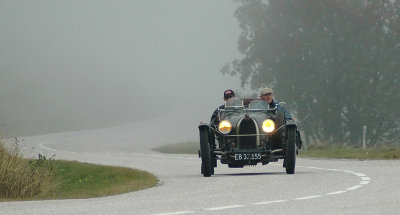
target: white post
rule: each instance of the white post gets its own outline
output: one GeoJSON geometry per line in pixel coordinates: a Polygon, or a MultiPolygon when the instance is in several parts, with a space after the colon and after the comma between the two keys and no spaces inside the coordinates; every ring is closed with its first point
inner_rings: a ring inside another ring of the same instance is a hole
{"type": "Polygon", "coordinates": [[[363,127],[363,138],[362,136],[363,140],[362,139],[363,142],[363,149],[366,149],[366,137],[367,127],[365,124],[363,127]]]}

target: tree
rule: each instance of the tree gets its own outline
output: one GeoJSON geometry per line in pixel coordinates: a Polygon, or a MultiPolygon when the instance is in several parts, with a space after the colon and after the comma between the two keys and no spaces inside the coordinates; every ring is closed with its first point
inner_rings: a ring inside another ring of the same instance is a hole
{"type": "Polygon", "coordinates": [[[331,142],[352,145],[360,144],[363,124],[368,127],[367,137],[369,146],[384,143],[393,143],[399,140],[400,114],[399,96],[400,84],[399,70],[400,44],[398,40],[400,32],[400,2],[393,0],[375,1],[371,0],[359,1],[331,0],[271,0],[266,2],[259,0],[241,0],[241,6],[236,10],[235,15],[239,21],[242,32],[238,40],[239,50],[244,55],[243,59],[235,60],[223,68],[222,72],[241,76],[242,85],[249,84],[253,90],[266,86],[275,87],[279,97],[287,101],[301,122],[301,126],[309,137],[331,142]]]}

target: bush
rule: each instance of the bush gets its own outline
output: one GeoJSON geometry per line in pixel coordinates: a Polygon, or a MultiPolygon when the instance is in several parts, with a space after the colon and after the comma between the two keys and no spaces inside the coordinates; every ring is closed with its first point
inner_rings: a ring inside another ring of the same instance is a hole
{"type": "Polygon", "coordinates": [[[54,169],[53,167],[54,159],[46,159],[46,157],[39,155],[38,160],[23,159],[19,152],[18,140],[16,139],[13,149],[9,150],[5,148],[3,143],[0,143],[0,199],[7,199],[26,198],[34,196],[42,192],[48,191],[51,187],[51,181],[54,175],[54,169]]]}

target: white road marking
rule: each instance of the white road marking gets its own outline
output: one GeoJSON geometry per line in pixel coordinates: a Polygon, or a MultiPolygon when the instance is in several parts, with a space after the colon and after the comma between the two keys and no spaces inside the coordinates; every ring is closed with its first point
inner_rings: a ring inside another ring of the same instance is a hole
{"type": "MultiPolygon", "coordinates": [[[[362,186],[367,184],[370,183],[371,179],[364,174],[362,173],[355,173],[354,171],[346,170],[334,169],[315,167],[301,166],[297,165],[297,167],[302,168],[306,168],[320,170],[334,171],[348,173],[360,177],[361,180],[359,184],[352,187],[347,188],[346,190],[342,190],[328,193],[326,193],[323,195],[318,195],[302,197],[296,198],[292,200],[305,200],[324,197],[322,196],[327,195],[336,195],[341,194],[361,188],[362,186]]],[[[203,211],[210,211],[223,210],[233,208],[245,207],[251,205],[264,205],[276,203],[281,203],[291,201],[289,200],[274,200],[276,201],[271,201],[251,203],[246,205],[237,205],[225,206],[213,208],[203,209],[198,211],[178,212],[167,213],[159,214],[157,215],[168,215],[188,213],[193,213],[203,211]]],[[[172,156],[168,156],[150,155],[142,154],[140,155],[147,156],[154,156],[166,158],[184,159],[191,160],[195,160],[199,158],[197,158],[172,156]]],[[[278,164],[274,164],[272,165],[281,166],[278,164]]]]}
{"type": "MultiPolygon", "coordinates": [[[[318,170],[322,170],[335,171],[349,173],[360,177],[361,181],[359,184],[352,187],[347,188],[346,191],[338,191],[324,194],[327,195],[336,195],[344,193],[358,189],[365,185],[370,183],[371,179],[362,173],[356,173],[348,170],[332,169],[315,167],[299,166],[296,167],[314,169],[318,170]]],[[[245,205],[233,205],[204,209],[196,211],[181,211],[164,213],[154,214],[155,215],[176,215],[193,213],[203,211],[210,211],[223,210],[233,208],[245,207],[251,205],[262,205],[269,204],[287,202],[291,200],[276,200],[274,201],[258,202],[245,205]]],[[[165,158],[185,159],[190,160],[194,160],[197,158],[188,157],[168,156],[149,154],[129,154],[127,155],[140,156],[147,156],[165,158]]],[[[323,197],[323,195],[313,195],[315,196],[309,196],[296,198],[293,200],[305,200],[323,197]]],[[[43,145],[46,143],[40,143],[39,146],[47,150],[53,151],[57,151],[59,150],[52,149],[43,145]]],[[[66,151],[65,152],[75,153],[77,152],[66,151]]],[[[112,154],[110,153],[104,153],[107,154],[112,154]]]]}
{"type": "Polygon", "coordinates": [[[175,212],[167,213],[153,214],[156,215],[174,215],[187,214],[196,212],[194,211],[178,211],[180,212],[175,212]]]}
{"type": "Polygon", "coordinates": [[[370,181],[362,181],[358,184],[363,185],[365,185],[370,183],[370,181]]]}
{"type": "Polygon", "coordinates": [[[289,201],[287,200],[275,200],[277,201],[273,201],[261,202],[253,203],[251,204],[258,205],[263,205],[267,204],[280,203],[289,201]]]}
{"type": "MultiPolygon", "coordinates": [[[[332,169],[316,167],[312,167],[302,166],[297,165],[297,167],[304,168],[314,169],[319,170],[324,170],[340,172],[348,173],[360,177],[361,181],[359,184],[352,187],[350,187],[345,190],[341,190],[323,194],[325,195],[317,195],[302,197],[296,198],[292,200],[307,200],[316,198],[320,198],[324,196],[333,195],[337,195],[341,194],[361,188],[363,184],[364,185],[368,184],[371,180],[371,179],[364,174],[362,173],[356,173],[353,171],[348,170],[332,169]]],[[[227,209],[234,208],[244,207],[252,205],[266,205],[276,203],[281,203],[291,201],[289,200],[276,200],[274,201],[269,201],[252,203],[245,205],[238,205],[224,206],[215,208],[211,208],[200,210],[201,211],[208,211],[223,210],[227,209]]],[[[169,158],[175,158],[182,159],[182,157],[172,157],[172,156],[169,158]]],[[[197,158],[183,158],[185,159],[192,160],[197,158]]],[[[281,165],[275,164],[273,164],[279,166],[281,165]]]]}
{"type": "Polygon", "coordinates": [[[294,199],[296,200],[305,200],[310,199],[323,197],[320,195],[315,195],[313,196],[309,196],[297,198],[294,199]]]}
{"type": "Polygon", "coordinates": [[[307,168],[312,169],[323,170],[323,168],[315,167],[304,167],[307,168]]]}
{"type": "MultiPolygon", "coordinates": [[[[59,150],[53,149],[48,147],[44,145],[46,142],[42,143],[37,144],[40,145],[38,146],[46,150],[50,151],[59,152],[59,150]]],[[[63,152],[66,152],[75,154],[78,152],[71,151],[67,151],[63,150],[63,152]]]]}
{"type": "Polygon", "coordinates": [[[226,206],[211,208],[205,209],[206,211],[210,211],[221,210],[235,208],[243,207],[246,205],[229,205],[231,206],[226,206]]]}
{"type": "Polygon", "coordinates": [[[337,192],[327,193],[325,194],[327,195],[334,195],[341,194],[346,192],[348,191],[335,191],[337,192]]]}
{"type": "Polygon", "coordinates": [[[362,187],[362,185],[358,185],[345,189],[348,191],[355,190],[362,187]]]}

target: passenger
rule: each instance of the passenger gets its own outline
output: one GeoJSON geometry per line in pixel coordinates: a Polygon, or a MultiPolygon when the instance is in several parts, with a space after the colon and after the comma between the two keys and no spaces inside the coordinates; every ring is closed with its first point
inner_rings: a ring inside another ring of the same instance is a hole
{"type": "Polygon", "coordinates": [[[260,95],[260,99],[261,99],[267,102],[270,108],[274,108],[277,107],[277,109],[282,111],[285,113],[285,117],[286,121],[290,120],[294,120],[293,119],[290,113],[285,107],[281,106],[279,106],[279,102],[274,101],[273,96],[273,90],[270,88],[264,88],[263,90],[262,88],[260,95]]]}
{"type": "MultiPolygon", "coordinates": [[[[285,117],[286,121],[290,120],[294,120],[289,112],[285,107],[281,106],[279,106],[279,103],[273,100],[273,90],[270,88],[264,88],[263,90],[262,88],[260,95],[260,99],[264,100],[265,101],[269,104],[270,108],[274,108],[277,107],[277,109],[282,111],[285,113],[285,117]]],[[[301,149],[302,147],[302,141],[300,136],[300,132],[296,129],[296,133],[297,143],[298,148],[301,149]]]]}

